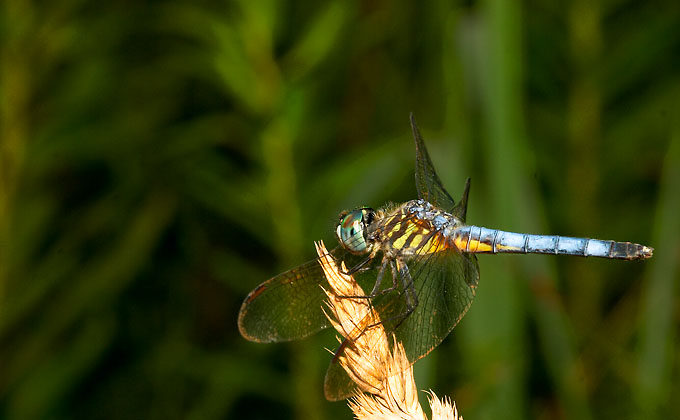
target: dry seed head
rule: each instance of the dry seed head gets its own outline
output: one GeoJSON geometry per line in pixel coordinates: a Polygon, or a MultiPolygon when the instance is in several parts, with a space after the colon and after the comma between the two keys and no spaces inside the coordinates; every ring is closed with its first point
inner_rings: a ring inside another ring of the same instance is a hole
{"type": "MultiPolygon", "coordinates": [[[[344,338],[352,340],[339,357],[339,363],[361,390],[369,394],[358,392],[349,403],[355,415],[360,419],[427,419],[419,403],[412,366],[401,343],[393,336],[393,351],[390,347],[388,337],[377,313],[366,298],[348,298],[339,296],[365,296],[365,293],[352,276],[342,274],[347,271],[343,262],[340,271],[333,258],[327,251],[322,241],[315,244],[321,265],[330,287],[326,292],[328,298],[326,314],[334,327],[344,338]]],[[[434,419],[459,419],[455,406],[447,399],[440,401],[430,392],[430,403],[434,419]]]]}

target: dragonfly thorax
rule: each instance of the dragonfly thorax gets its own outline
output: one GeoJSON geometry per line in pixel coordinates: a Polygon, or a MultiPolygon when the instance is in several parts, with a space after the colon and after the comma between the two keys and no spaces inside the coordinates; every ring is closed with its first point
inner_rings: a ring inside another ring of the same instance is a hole
{"type": "Polygon", "coordinates": [[[367,207],[363,207],[347,212],[341,213],[339,222],[336,229],[336,235],[341,245],[350,252],[356,254],[365,254],[371,252],[372,244],[368,237],[369,227],[375,219],[375,211],[367,207]]]}

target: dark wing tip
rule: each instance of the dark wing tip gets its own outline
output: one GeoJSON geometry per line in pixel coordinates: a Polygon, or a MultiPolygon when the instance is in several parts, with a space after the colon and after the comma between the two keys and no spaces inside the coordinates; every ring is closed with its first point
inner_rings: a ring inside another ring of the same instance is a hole
{"type": "Polygon", "coordinates": [[[468,201],[471,179],[469,176],[466,181],[463,194],[460,201],[456,205],[453,211],[455,216],[456,216],[464,222],[466,221],[466,217],[468,201]]]}
{"type": "Polygon", "coordinates": [[[251,301],[257,297],[262,291],[266,289],[265,284],[261,284],[248,295],[244,301],[239,311],[238,320],[238,329],[243,338],[247,339],[249,341],[262,343],[263,342],[269,342],[273,340],[268,340],[260,335],[254,334],[248,324],[252,322],[252,314],[250,317],[248,312],[251,301]]]}
{"type": "Polygon", "coordinates": [[[339,356],[344,352],[346,347],[352,343],[346,338],[335,352],[332,360],[326,372],[324,380],[324,396],[329,401],[340,401],[349,398],[354,395],[359,386],[351,379],[339,361],[339,356]]]}
{"type": "Polygon", "coordinates": [[[410,112],[409,116],[410,124],[412,129],[413,135],[416,140],[416,143],[418,143],[418,139],[422,139],[418,126],[416,122],[415,116],[413,112],[410,112]]]}

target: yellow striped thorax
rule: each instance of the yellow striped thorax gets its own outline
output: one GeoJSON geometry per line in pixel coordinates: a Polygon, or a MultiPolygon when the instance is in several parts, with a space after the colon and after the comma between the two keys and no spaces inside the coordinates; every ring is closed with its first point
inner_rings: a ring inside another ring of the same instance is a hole
{"type": "Polygon", "coordinates": [[[455,245],[447,238],[451,238],[455,228],[464,224],[458,218],[433,206],[425,200],[419,199],[375,211],[369,208],[360,208],[350,212],[342,213],[336,231],[340,243],[349,251],[356,254],[374,253],[380,250],[389,255],[413,256],[438,252],[455,245]]]}

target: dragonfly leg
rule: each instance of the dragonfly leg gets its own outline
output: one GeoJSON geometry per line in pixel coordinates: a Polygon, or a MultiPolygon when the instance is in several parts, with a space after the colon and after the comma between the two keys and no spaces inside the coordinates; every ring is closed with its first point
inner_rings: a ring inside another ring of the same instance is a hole
{"type": "MultiPolygon", "coordinates": [[[[388,261],[384,260],[381,266],[377,275],[375,284],[371,292],[367,295],[345,296],[336,296],[339,298],[350,298],[371,299],[383,294],[388,293],[396,289],[398,285],[396,278],[396,273],[393,261],[389,260],[392,266],[393,282],[393,286],[380,291],[380,288],[388,261]]],[[[363,262],[359,264],[366,264],[363,262]]]]}
{"type": "Polygon", "coordinates": [[[418,299],[417,294],[414,287],[414,283],[411,276],[407,265],[402,262],[398,262],[397,264],[404,289],[405,296],[407,309],[403,315],[405,317],[414,311],[418,304],[418,299]]]}
{"type": "Polygon", "coordinates": [[[365,266],[371,261],[373,257],[369,255],[370,256],[360,262],[350,269],[346,271],[339,267],[339,271],[344,275],[350,276],[358,272],[366,271],[370,268],[365,266]]]}
{"type": "Polygon", "coordinates": [[[370,294],[365,298],[373,298],[384,294],[389,293],[398,288],[397,274],[396,267],[394,263],[394,260],[390,259],[389,262],[391,267],[392,273],[392,286],[386,289],[380,290],[380,286],[384,275],[386,265],[388,260],[384,260],[379,272],[377,276],[376,282],[370,294]]]}
{"type": "Polygon", "coordinates": [[[406,308],[403,312],[383,319],[380,322],[373,324],[367,326],[362,333],[367,330],[389,322],[391,326],[390,329],[393,330],[397,329],[406,318],[414,311],[418,304],[418,300],[413,281],[409,271],[408,266],[399,260],[396,261],[391,258],[390,263],[393,275],[393,286],[375,295],[377,295],[387,291],[392,291],[398,287],[397,275],[401,278],[401,282],[404,289],[406,308]]]}
{"type": "Polygon", "coordinates": [[[369,295],[370,297],[374,297],[376,296],[379,289],[384,275],[386,264],[387,263],[383,262],[377,276],[376,281],[372,290],[369,295]]]}

